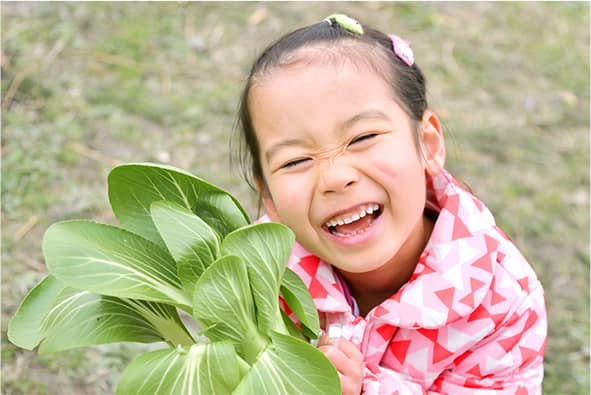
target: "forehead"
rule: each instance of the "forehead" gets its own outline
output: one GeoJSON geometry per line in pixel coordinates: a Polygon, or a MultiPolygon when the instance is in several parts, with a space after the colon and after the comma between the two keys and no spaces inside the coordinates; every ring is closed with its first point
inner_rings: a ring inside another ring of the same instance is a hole
{"type": "Polygon", "coordinates": [[[342,98],[350,102],[369,99],[369,96],[392,98],[392,90],[388,83],[370,67],[353,63],[346,60],[339,62],[322,62],[318,59],[308,59],[285,67],[277,68],[260,79],[252,86],[248,102],[253,105],[252,110],[257,111],[256,104],[265,100],[265,110],[269,110],[270,101],[290,102],[296,107],[309,107],[310,101],[318,102],[323,105],[317,108],[321,110],[331,103],[323,100],[330,98],[334,100],[342,98]]]}
{"type": "Polygon", "coordinates": [[[295,88],[296,80],[307,85],[296,87],[315,91],[314,87],[326,89],[333,82],[333,88],[339,88],[354,87],[360,81],[371,80],[382,85],[380,91],[387,91],[391,97],[398,101],[395,95],[392,85],[392,79],[384,49],[378,46],[351,40],[344,40],[337,43],[319,43],[306,46],[284,54],[256,73],[253,77],[248,99],[250,111],[256,110],[253,106],[257,101],[257,96],[280,93],[282,87],[288,90],[295,88]]]}
{"type": "Polygon", "coordinates": [[[394,99],[391,87],[371,67],[350,62],[321,62],[314,59],[309,61],[294,63],[287,67],[278,68],[261,79],[253,86],[249,99],[249,107],[252,121],[262,155],[270,147],[285,141],[297,140],[311,145],[331,143],[342,138],[344,129],[343,125],[352,125],[356,123],[349,120],[374,120],[378,117],[358,116],[362,114],[385,114],[385,118],[407,125],[406,115],[394,99]]]}

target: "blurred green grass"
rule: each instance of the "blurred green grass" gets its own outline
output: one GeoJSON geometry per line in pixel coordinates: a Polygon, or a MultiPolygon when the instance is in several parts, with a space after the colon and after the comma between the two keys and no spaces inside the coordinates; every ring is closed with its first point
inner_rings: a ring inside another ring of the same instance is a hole
{"type": "Polygon", "coordinates": [[[443,119],[448,145],[448,166],[482,198],[530,261],[544,284],[549,314],[550,333],[546,355],[544,394],[589,394],[589,4],[568,2],[450,3],[66,3],[2,3],[2,394],[105,394],[113,392],[120,371],[145,346],[111,345],[47,356],[18,349],[6,341],[6,325],[25,293],[45,274],[40,242],[47,225],[66,218],[86,218],[114,224],[106,193],[106,174],[115,163],[148,161],[165,162],[203,176],[235,194],[255,217],[256,199],[228,163],[228,142],[232,138],[238,96],[250,63],[271,39],[296,27],[316,21],[335,11],[342,11],[387,32],[395,32],[411,41],[417,61],[428,76],[431,105],[443,119]]]}

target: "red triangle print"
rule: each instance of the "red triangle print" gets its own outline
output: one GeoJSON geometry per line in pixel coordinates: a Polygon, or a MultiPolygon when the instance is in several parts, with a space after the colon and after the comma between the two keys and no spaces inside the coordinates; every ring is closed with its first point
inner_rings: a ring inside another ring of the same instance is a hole
{"type": "Polygon", "coordinates": [[[453,214],[455,217],[458,213],[459,201],[459,196],[457,195],[447,195],[445,200],[443,201],[442,202],[442,206],[447,210],[453,214]]]}
{"type": "Polygon", "coordinates": [[[464,360],[473,354],[474,353],[470,351],[466,351],[459,357],[454,360],[454,364],[455,366],[459,366],[464,360]]]}
{"type": "Polygon", "coordinates": [[[491,289],[492,293],[492,298],[491,305],[493,306],[499,303],[501,303],[507,300],[505,297],[498,293],[493,290],[495,289],[491,289]]]}
{"type": "Polygon", "coordinates": [[[515,395],[529,395],[529,394],[526,388],[522,386],[520,386],[516,392],[515,395]]]}
{"type": "Polygon", "coordinates": [[[381,326],[377,329],[377,332],[381,335],[384,340],[390,340],[392,337],[396,329],[393,325],[386,324],[381,326]]]}
{"type": "Polygon", "coordinates": [[[481,269],[490,273],[492,273],[492,269],[491,258],[489,254],[486,254],[480,258],[473,263],[473,266],[481,269]]]}
{"type": "Polygon", "coordinates": [[[380,317],[384,315],[388,314],[389,311],[380,305],[375,309],[374,314],[375,317],[380,317]]]}
{"type": "Polygon", "coordinates": [[[441,208],[443,208],[447,206],[447,203],[449,199],[449,195],[443,195],[439,201],[439,204],[441,208]]]}
{"type": "Polygon", "coordinates": [[[426,274],[430,274],[435,272],[435,270],[434,270],[429,266],[425,264],[423,271],[421,274],[426,275],[426,274]]]}
{"type": "MultiPolygon", "coordinates": [[[[426,264],[422,262],[420,269],[422,270],[418,270],[419,266],[418,264],[417,267],[413,273],[409,281],[410,282],[414,281],[417,277],[426,275],[436,272],[426,264]]],[[[424,255],[425,259],[429,255],[424,255]]]]}
{"type": "Polygon", "coordinates": [[[371,373],[375,374],[379,374],[380,373],[380,369],[379,368],[376,364],[372,363],[366,363],[365,366],[369,369],[371,373]]]}
{"type": "Polygon", "coordinates": [[[316,278],[312,278],[311,282],[309,286],[309,290],[312,297],[316,299],[325,299],[328,294],[326,290],[323,286],[316,278]]]}
{"type": "Polygon", "coordinates": [[[491,314],[481,303],[468,318],[468,322],[484,319],[490,319],[497,325],[507,316],[503,313],[497,314],[491,314]]]}
{"type": "Polygon", "coordinates": [[[490,314],[483,305],[479,305],[470,315],[468,319],[468,322],[476,321],[477,320],[486,319],[490,318],[490,314]]]}
{"type": "Polygon", "coordinates": [[[521,355],[522,361],[521,366],[523,366],[531,362],[532,361],[538,356],[539,352],[538,350],[534,350],[529,348],[523,347],[520,346],[519,349],[521,353],[521,355]]]}
{"type": "Polygon", "coordinates": [[[455,240],[462,238],[471,237],[472,235],[469,231],[465,224],[463,222],[458,216],[454,220],[454,225],[452,239],[455,240]]]}
{"type": "Polygon", "coordinates": [[[412,282],[416,280],[418,277],[422,275],[422,273],[419,273],[415,271],[411,276],[408,282],[412,282]]]}
{"type": "Polygon", "coordinates": [[[469,307],[473,308],[474,306],[474,293],[469,293],[468,295],[461,299],[460,298],[460,302],[469,307]]]}
{"type": "Polygon", "coordinates": [[[490,252],[496,251],[498,248],[498,241],[488,235],[484,235],[487,251],[490,252]]]}
{"type": "Polygon", "coordinates": [[[498,344],[508,353],[517,344],[519,340],[522,335],[523,334],[519,333],[518,334],[498,341],[498,344]]]}
{"type": "Polygon", "coordinates": [[[474,278],[470,278],[470,284],[472,292],[474,292],[479,289],[487,283],[484,282],[474,278]]]}
{"type": "Polygon", "coordinates": [[[411,343],[411,340],[403,340],[399,341],[392,341],[389,346],[389,350],[400,363],[400,364],[404,364],[408,349],[411,343]]]}
{"type": "Polygon", "coordinates": [[[402,287],[393,295],[389,298],[389,300],[394,301],[398,303],[401,303],[401,298],[403,294],[403,289],[412,281],[408,280],[410,281],[402,287]]]}
{"type": "Polygon", "coordinates": [[[299,262],[300,266],[305,270],[308,275],[313,278],[315,277],[318,269],[319,263],[319,258],[313,255],[308,255],[306,256],[301,258],[299,262]]]}
{"type": "Polygon", "coordinates": [[[538,317],[537,313],[533,310],[529,310],[530,313],[527,320],[522,332],[526,332],[528,330],[537,322],[538,318],[538,317]]]}
{"type": "Polygon", "coordinates": [[[437,343],[439,331],[438,329],[432,329],[420,328],[416,330],[432,342],[437,343]]]}
{"type": "Polygon", "coordinates": [[[435,292],[435,293],[441,301],[446,307],[451,308],[451,307],[453,303],[454,289],[455,288],[452,287],[438,291],[435,292]]]}
{"type": "Polygon", "coordinates": [[[530,292],[529,284],[529,280],[528,277],[524,277],[524,278],[518,280],[519,285],[528,293],[530,292]]]}
{"type": "Polygon", "coordinates": [[[466,388],[482,388],[481,380],[480,378],[476,379],[472,378],[468,378],[464,383],[463,387],[464,386],[466,388]]]}
{"type": "Polygon", "coordinates": [[[480,369],[479,364],[475,364],[473,367],[466,371],[469,374],[473,375],[477,377],[482,377],[482,375],[480,369]]]}
{"type": "Polygon", "coordinates": [[[437,343],[434,344],[433,353],[433,364],[435,364],[444,360],[448,358],[454,354],[437,343]]]}
{"type": "Polygon", "coordinates": [[[490,318],[492,319],[495,326],[499,325],[506,317],[506,314],[502,313],[498,313],[500,314],[491,314],[490,318]]]}
{"type": "Polygon", "coordinates": [[[447,321],[446,319],[446,324],[449,324],[454,322],[463,317],[462,316],[462,315],[458,313],[453,309],[449,309],[448,314],[447,321]]]}

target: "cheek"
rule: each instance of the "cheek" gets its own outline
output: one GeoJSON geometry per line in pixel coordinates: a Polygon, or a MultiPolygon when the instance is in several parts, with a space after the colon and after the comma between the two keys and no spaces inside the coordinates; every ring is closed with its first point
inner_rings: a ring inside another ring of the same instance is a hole
{"type": "Polygon", "coordinates": [[[298,177],[285,177],[281,179],[278,177],[269,184],[275,207],[279,216],[284,223],[288,224],[298,218],[302,219],[302,215],[307,215],[305,212],[309,206],[310,198],[308,195],[310,189],[304,180],[298,179],[298,177]]]}
{"type": "Polygon", "coordinates": [[[423,161],[420,155],[412,145],[407,144],[402,147],[398,146],[386,145],[379,147],[371,152],[366,158],[378,171],[389,177],[396,178],[402,178],[413,177],[424,172],[424,166],[423,161]]]}
{"type": "Polygon", "coordinates": [[[424,166],[421,159],[413,148],[413,151],[399,152],[394,152],[391,150],[373,155],[373,158],[384,158],[386,159],[372,161],[371,165],[375,170],[374,174],[380,184],[392,194],[396,196],[396,201],[403,201],[414,206],[415,204],[423,204],[425,199],[426,185],[424,166]]]}

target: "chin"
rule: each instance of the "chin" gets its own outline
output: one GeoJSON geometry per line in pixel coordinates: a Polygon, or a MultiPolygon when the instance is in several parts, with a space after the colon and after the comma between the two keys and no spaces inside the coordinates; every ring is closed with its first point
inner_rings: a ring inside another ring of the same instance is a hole
{"type": "Polygon", "coordinates": [[[335,266],[341,271],[342,271],[354,274],[359,274],[370,273],[378,270],[386,264],[381,262],[374,264],[366,264],[362,266],[359,265],[359,261],[356,262],[352,262],[346,265],[341,265],[335,266]]]}

